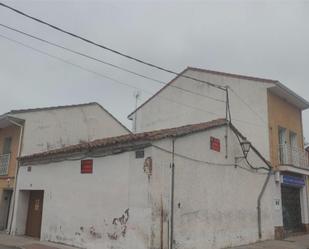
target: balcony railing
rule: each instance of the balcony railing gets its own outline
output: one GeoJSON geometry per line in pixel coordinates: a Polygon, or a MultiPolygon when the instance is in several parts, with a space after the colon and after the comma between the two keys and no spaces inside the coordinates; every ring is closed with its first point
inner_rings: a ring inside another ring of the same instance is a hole
{"type": "Polygon", "coordinates": [[[4,155],[0,155],[0,176],[3,175],[7,175],[8,173],[10,158],[10,154],[2,154],[4,155]]]}
{"type": "Polygon", "coordinates": [[[309,168],[309,161],[308,154],[306,151],[296,147],[293,147],[287,144],[281,144],[283,145],[279,145],[279,163],[282,165],[290,165],[302,168],[309,168]]]}

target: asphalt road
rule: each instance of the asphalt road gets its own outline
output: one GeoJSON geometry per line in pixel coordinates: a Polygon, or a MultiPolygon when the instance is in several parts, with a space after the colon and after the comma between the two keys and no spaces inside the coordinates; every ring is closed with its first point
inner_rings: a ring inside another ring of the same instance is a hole
{"type": "Polygon", "coordinates": [[[20,249],[17,247],[13,247],[5,246],[0,244],[0,249],[20,249]]]}

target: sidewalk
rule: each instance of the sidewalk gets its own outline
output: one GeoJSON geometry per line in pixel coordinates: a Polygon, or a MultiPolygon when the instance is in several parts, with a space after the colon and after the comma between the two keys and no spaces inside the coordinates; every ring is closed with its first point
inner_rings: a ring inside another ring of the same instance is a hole
{"type": "Polygon", "coordinates": [[[273,240],[261,242],[244,246],[230,248],[233,249],[309,249],[309,236],[307,233],[306,235],[302,235],[298,236],[290,237],[284,240],[273,240]]]}
{"type": "Polygon", "coordinates": [[[4,233],[0,233],[0,249],[10,249],[8,248],[17,249],[76,249],[76,248],[48,242],[42,242],[37,239],[27,237],[23,236],[11,236],[4,233]]]}
{"type": "MultiPolygon", "coordinates": [[[[57,244],[48,242],[42,242],[37,239],[21,236],[10,236],[6,234],[0,233],[0,249],[75,249],[77,248],[57,244]]],[[[229,248],[232,249],[309,249],[309,235],[300,235],[302,236],[289,237],[288,239],[280,241],[276,240],[266,241],[244,246],[229,248]]]]}

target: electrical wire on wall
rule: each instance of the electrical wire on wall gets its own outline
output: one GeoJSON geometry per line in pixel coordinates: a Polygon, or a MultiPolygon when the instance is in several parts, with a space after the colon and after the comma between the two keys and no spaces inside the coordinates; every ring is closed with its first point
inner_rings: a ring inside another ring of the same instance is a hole
{"type": "MultiPolygon", "coordinates": [[[[256,167],[252,166],[252,165],[249,161],[243,150],[241,150],[243,154],[243,158],[249,167],[254,170],[264,170],[268,171],[272,170],[270,168],[262,167],[256,167]]],[[[237,132],[234,132],[234,133],[236,136],[240,146],[241,148],[241,139],[238,133],[237,135],[237,132]]]]}
{"type": "MultiPolygon", "coordinates": [[[[208,166],[230,167],[239,168],[247,171],[251,173],[264,175],[269,173],[262,173],[258,172],[256,168],[247,168],[239,164],[231,163],[218,163],[202,160],[185,155],[175,152],[174,153],[174,155],[177,157],[192,161],[197,163],[204,164],[208,166]]],[[[171,154],[174,152],[171,151],[156,145],[152,144],[151,146],[160,150],[166,153],[171,154]]]]}
{"type": "Polygon", "coordinates": [[[232,87],[229,87],[229,88],[234,95],[249,109],[252,113],[262,121],[262,123],[267,125],[267,121],[256,111],[238,94],[232,87]]]}

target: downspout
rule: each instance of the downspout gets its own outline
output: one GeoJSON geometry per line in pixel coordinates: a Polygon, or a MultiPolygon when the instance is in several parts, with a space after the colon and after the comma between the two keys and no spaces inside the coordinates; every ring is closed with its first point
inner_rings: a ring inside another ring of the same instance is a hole
{"type": "Polygon", "coordinates": [[[172,148],[171,173],[171,200],[170,206],[171,204],[170,210],[171,208],[170,213],[171,217],[170,218],[170,249],[173,249],[174,241],[174,186],[175,174],[174,176],[175,170],[174,158],[175,154],[175,140],[173,137],[172,142],[172,148]]]}
{"type": "Polygon", "coordinates": [[[265,190],[272,174],[272,170],[271,169],[268,173],[264,183],[261,191],[258,197],[257,203],[258,219],[258,234],[260,240],[262,238],[262,234],[261,219],[261,200],[265,192],[265,190]]]}
{"type": "MultiPolygon", "coordinates": [[[[17,164],[16,162],[15,178],[13,196],[13,203],[11,215],[9,228],[7,230],[9,234],[12,234],[12,225],[14,216],[16,200],[16,193],[17,181],[19,169],[19,163],[17,159],[16,158],[17,164]]],[[[22,145],[22,141],[24,133],[24,125],[22,125],[12,120],[9,120],[11,123],[19,127],[20,127],[19,142],[18,149],[18,153],[17,157],[20,157],[21,153],[22,145]]]]}

